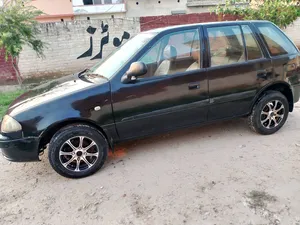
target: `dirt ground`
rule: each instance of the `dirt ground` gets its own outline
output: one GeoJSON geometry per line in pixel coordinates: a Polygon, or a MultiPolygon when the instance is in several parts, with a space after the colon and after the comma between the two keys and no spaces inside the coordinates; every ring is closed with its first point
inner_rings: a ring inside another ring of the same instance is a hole
{"type": "Polygon", "coordinates": [[[46,153],[42,158],[42,162],[34,163],[10,163],[0,156],[0,224],[35,225],[85,224],[126,225],[175,225],[179,224],[204,225],[273,225],[277,224],[292,225],[300,225],[300,104],[297,104],[294,112],[290,114],[287,123],[278,133],[270,136],[257,135],[249,130],[243,119],[235,120],[198,128],[183,130],[168,134],[127,143],[119,146],[115,155],[111,155],[102,170],[90,177],[78,180],[66,179],[55,173],[48,163],[46,153]]]}

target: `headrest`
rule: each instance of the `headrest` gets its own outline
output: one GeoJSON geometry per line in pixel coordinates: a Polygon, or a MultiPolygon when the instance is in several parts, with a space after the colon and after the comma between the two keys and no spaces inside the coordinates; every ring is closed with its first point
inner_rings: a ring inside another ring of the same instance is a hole
{"type": "Polygon", "coordinates": [[[167,45],[164,50],[163,54],[165,59],[170,60],[175,60],[177,57],[177,51],[175,47],[170,45],[167,45]]]}

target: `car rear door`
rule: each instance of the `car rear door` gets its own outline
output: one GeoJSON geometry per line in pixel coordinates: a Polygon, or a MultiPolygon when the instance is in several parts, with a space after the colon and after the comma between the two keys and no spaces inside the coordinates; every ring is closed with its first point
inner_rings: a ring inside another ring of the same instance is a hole
{"type": "Polygon", "coordinates": [[[207,44],[207,74],[209,82],[209,90],[210,104],[208,114],[208,120],[213,120],[241,116],[249,113],[253,100],[257,93],[261,82],[264,82],[265,78],[272,74],[272,64],[270,59],[263,48],[261,48],[261,43],[256,32],[254,32],[252,24],[246,23],[229,23],[208,25],[204,27],[207,44]]]}

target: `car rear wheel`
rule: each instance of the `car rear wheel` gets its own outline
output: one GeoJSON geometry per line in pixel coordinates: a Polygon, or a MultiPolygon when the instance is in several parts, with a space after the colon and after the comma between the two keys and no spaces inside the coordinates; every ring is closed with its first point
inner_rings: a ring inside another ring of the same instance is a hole
{"type": "Polygon", "coordinates": [[[56,172],[65,177],[72,178],[80,178],[92,175],[100,169],[103,165],[107,157],[108,147],[107,141],[103,135],[97,130],[91,126],[85,125],[75,124],[77,125],[71,125],[61,129],[53,137],[49,145],[49,160],[52,167],[56,172]]]}
{"type": "Polygon", "coordinates": [[[258,101],[253,108],[252,113],[249,115],[248,120],[249,127],[254,131],[260,134],[267,135],[273,134],[279,130],[285,123],[288,117],[289,109],[289,105],[287,100],[285,96],[281,93],[277,91],[269,91],[261,98],[258,101]]]}

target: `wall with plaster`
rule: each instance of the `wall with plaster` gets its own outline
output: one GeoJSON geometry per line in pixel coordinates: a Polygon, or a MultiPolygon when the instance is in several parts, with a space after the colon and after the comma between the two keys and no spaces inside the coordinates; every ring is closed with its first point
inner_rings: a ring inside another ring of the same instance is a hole
{"type": "Polygon", "coordinates": [[[107,19],[84,21],[76,21],[61,23],[49,23],[41,24],[40,26],[42,33],[41,39],[48,44],[47,48],[44,53],[47,58],[37,58],[35,53],[30,49],[28,47],[24,48],[20,57],[19,67],[22,74],[25,78],[28,77],[53,76],[73,73],[93,65],[98,62],[104,57],[108,55],[111,51],[115,49],[121,40],[125,41],[130,37],[140,31],[139,19],[133,18],[128,19],[107,19]]]}

